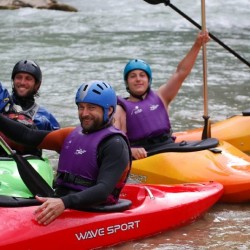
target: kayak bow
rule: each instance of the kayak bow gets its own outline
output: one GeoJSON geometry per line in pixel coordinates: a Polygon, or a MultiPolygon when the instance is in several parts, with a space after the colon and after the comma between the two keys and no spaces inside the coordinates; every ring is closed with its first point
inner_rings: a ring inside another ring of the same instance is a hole
{"type": "Polygon", "coordinates": [[[190,223],[199,217],[211,207],[221,196],[223,192],[223,185],[211,182],[209,183],[174,185],[170,186],[166,185],[146,185],[126,184],[121,194],[122,199],[130,200],[132,204],[127,210],[120,212],[88,212],[71,210],[67,210],[53,222],[46,226],[40,225],[35,221],[33,213],[36,208],[35,206],[14,208],[10,208],[0,207],[0,213],[1,218],[0,223],[0,249],[15,249],[22,250],[43,249],[47,247],[49,242],[53,242],[53,249],[57,250],[66,249],[93,249],[118,244],[124,242],[146,237],[190,223]]]}
{"type": "Polygon", "coordinates": [[[221,183],[224,187],[224,193],[220,201],[233,203],[250,202],[250,156],[249,156],[230,144],[224,141],[217,141],[220,143],[216,146],[209,147],[209,142],[207,149],[199,146],[204,144],[207,140],[212,143],[214,139],[211,138],[204,141],[194,143],[189,141],[167,145],[164,153],[164,148],[160,147],[159,152],[155,149],[153,154],[143,159],[137,160],[133,160],[131,171],[130,178],[137,183],[169,184],[173,184],[195,182],[213,181],[221,183]],[[191,150],[189,150],[189,143],[191,146],[191,150]]]}
{"type": "MultiPolygon", "coordinates": [[[[245,153],[250,154],[250,110],[247,110],[239,114],[231,117],[225,120],[215,123],[211,125],[211,136],[220,140],[226,141],[239,149],[245,153]]],[[[188,141],[189,140],[200,140],[202,136],[202,132],[203,128],[197,128],[181,132],[177,132],[173,134],[176,136],[176,142],[180,142],[184,140],[188,141]]]]}

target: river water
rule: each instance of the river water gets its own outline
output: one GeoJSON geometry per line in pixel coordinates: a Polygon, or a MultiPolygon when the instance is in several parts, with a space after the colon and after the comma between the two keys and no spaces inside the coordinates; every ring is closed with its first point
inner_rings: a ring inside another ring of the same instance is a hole
{"type": "MultiPolygon", "coordinates": [[[[132,58],[140,58],[149,62],[153,71],[153,88],[157,88],[167,80],[174,71],[177,65],[191,46],[198,32],[196,27],[170,7],[162,4],[156,5],[151,5],[141,0],[104,1],[100,0],[63,0],[62,2],[75,6],[79,11],[75,13],[47,10],[39,10],[27,8],[12,11],[6,10],[0,10],[0,49],[1,57],[0,80],[9,90],[11,86],[10,77],[13,66],[18,60],[27,58],[36,60],[42,68],[43,74],[43,81],[40,91],[39,103],[48,107],[55,115],[63,127],[78,124],[77,112],[74,102],[74,96],[77,88],[82,82],[98,79],[110,82],[119,94],[125,94],[122,72],[127,61],[132,58]]],[[[216,42],[212,40],[207,46],[207,87],[208,98],[204,101],[203,94],[203,77],[202,58],[200,54],[191,74],[186,80],[175,100],[171,103],[170,112],[171,120],[174,131],[180,131],[203,125],[204,102],[208,104],[208,111],[211,121],[216,121],[224,119],[249,108],[250,98],[250,71],[248,66],[233,55],[216,42]]],[[[217,204],[201,218],[190,225],[143,240],[125,244],[111,249],[237,249],[244,250],[250,248],[250,218],[249,203],[243,205],[217,204]]],[[[249,45],[250,29],[250,23],[249,19],[250,7],[249,0],[227,0],[206,1],[206,22],[208,30],[216,37],[247,61],[250,62],[250,49],[249,45]]],[[[197,0],[189,1],[178,0],[170,2],[195,21],[201,24],[201,2],[197,0]]],[[[56,164],[57,154],[47,152],[52,162],[56,164]]]]}

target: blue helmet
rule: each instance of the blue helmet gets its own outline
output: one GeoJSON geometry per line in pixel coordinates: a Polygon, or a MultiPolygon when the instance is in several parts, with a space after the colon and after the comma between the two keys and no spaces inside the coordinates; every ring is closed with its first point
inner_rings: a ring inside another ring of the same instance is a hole
{"type": "Polygon", "coordinates": [[[102,107],[104,111],[103,119],[105,123],[112,119],[112,115],[109,119],[108,115],[108,112],[110,107],[114,108],[113,115],[116,109],[117,101],[117,99],[116,94],[113,88],[107,83],[102,81],[97,80],[86,83],[83,83],[79,88],[76,94],[75,101],[76,104],[84,102],[87,103],[91,103],[102,107]]]}
{"type": "Polygon", "coordinates": [[[152,72],[150,66],[144,61],[140,59],[132,59],[134,60],[130,60],[126,65],[124,69],[124,80],[126,84],[127,80],[128,73],[134,70],[143,70],[148,75],[149,79],[149,85],[151,85],[152,81],[152,72]]]}

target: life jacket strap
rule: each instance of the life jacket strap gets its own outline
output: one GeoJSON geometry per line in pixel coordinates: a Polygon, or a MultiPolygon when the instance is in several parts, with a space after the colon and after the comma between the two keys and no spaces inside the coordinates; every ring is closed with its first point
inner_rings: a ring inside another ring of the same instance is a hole
{"type": "Polygon", "coordinates": [[[96,184],[96,182],[88,179],[81,176],[72,174],[67,172],[62,172],[57,174],[57,178],[58,178],[64,181],[62,182],[69,183],[79,185],[87,187],[90,187],[96,184]]]}

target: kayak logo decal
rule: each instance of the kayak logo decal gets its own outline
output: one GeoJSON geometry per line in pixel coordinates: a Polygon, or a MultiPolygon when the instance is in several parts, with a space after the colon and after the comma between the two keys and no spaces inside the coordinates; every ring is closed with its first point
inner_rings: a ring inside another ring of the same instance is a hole
{"type": "Polygon", "coordinates": [[[136,115],[142,112],[142,109],[138,107],[140,106],[134,106],[136,107],[132,110],[131,115],[136,115]]]}
{"type": "Polygon", "coordinates": [[[131,180],[135,181],[137,183],[146,183],[147,181],[147,176],[143,175],[141,175],[130,173],[130,176],[131,180]]]}
{"type": "Polygon", "coordinates": [[[77,149],[74,154],[77,155],[81,155],[85,153],[87,151],[83,149],[77,149]]]}
{"type": "Polygon", "coordinates": [[[152,111],[156,110],[159,106],[158,104],[154,105],[151,105],[150,107],[150,111],[152,111]]]}
{"type": "Polygon", "coordinates": [[[84,232],[76,233],[75,235],[78,241],[83,240],[94,239],[92,238],[102,237],[108,235],[115,234],[122,231],[123,232],[127,232],[127,231],[139,229],[140,220],[135,220],[137,221],[132,221],[120,224],[117,224],[106,227],[99,228],[91,230],[88,230],[84,232]]]}

